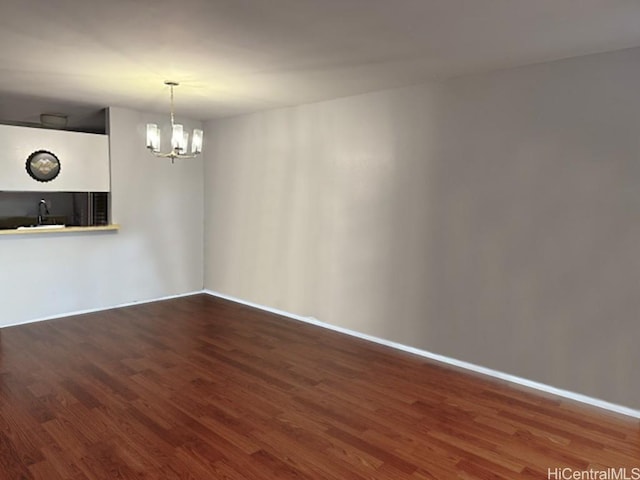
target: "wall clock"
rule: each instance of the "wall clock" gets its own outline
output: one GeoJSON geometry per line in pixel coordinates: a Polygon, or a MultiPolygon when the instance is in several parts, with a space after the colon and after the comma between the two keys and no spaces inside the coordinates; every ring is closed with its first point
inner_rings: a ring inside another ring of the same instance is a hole
{"type": "Polygon", "coordinates": [[[26,170],[31,177],[37,181],[42,182],[48,182],[54,179],[59,175],[61,168],[60,162],[56,155],[51,152],[44,150],[39,150],[34,152],[27,158],[26,165],[26,170]]]}

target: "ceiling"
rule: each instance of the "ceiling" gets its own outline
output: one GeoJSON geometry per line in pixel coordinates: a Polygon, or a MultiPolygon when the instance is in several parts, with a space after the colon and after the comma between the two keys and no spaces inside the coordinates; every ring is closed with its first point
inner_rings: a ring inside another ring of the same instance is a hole
{"type": "Polygon", "coordinates": [[[82,0],[2,0],[0,23],[0,120],[36,122],[41,111],[55,111],[88,118],[105,106],[122,106],[143,110],[167,112],[168,92],[162,81],[169,79],[181,82],[176,92],[176,110],[180,114],[201,120],[317,101],[455,76],[631,47],[640,46],[640,2],[636,0],[178,0],[112,0],[99,2],[82,0]]]}

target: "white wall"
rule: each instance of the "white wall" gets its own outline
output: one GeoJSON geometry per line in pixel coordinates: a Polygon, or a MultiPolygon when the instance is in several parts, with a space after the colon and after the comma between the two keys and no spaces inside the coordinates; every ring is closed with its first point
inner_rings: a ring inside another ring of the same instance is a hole
{"type": "Polygon", "coordinates": [[[640,361],[638,314],[640,310],[640,135],[640,49],[634,49],[359,96],[211,122],[206,125],[205,196],[205,288],[520,376],[636,408],[640,407],[640,389],[633,372],[640,361]]]}
{"type": "MultiPolygon", "coordinates": [[[[112,197],[112,220],[122,226],[118,233],[86,233],[48,234],[0,237],[0,326],[13,324],[91,309],[101,308],[201,290],[203,274],[202,240],[203,236],[203,159],[176,162],[173,166],[169,160],[155,158],[146,151],[144,144],[144,129],[147,122],[165,123],[167,118],[120,108],[111,108],[109,114],[112,197]]],[[[184,122],[191,128],[199,124],[184,122]]]]}
{"type": "Polygon", "coordinates": [[[430,162],[435,154],[436,91],[428,87],[390,91],[247,116],[209,124],[206,166],[206,288],[387,338],[409,340],[411,333],[402,322],[392,322],[393,315],[417,319],[425,309],[426,256],[419,254],[428,235],[428,218],[423,207],[428,199],[430,162]]]}

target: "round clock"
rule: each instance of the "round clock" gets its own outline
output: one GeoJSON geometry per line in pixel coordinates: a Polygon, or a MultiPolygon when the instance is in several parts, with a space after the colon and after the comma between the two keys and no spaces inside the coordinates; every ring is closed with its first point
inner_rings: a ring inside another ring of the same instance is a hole
{"type": "Polygon", "coordinates": [[[54,179],[59,175],[61,168],[60,162],[56,155],[46,150],[39,150],[34,152],[27,158],[26,165],[26,170],[31,177],[37,181],[42,182],[48,182],[54,179]]]}

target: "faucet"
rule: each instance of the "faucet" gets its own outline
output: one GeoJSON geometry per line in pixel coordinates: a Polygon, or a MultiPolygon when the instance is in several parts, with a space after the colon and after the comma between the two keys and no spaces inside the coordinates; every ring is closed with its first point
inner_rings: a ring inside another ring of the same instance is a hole
{"type": "Polygon", "coordinates": [[[38,225],[43,225],[46,220],[47,220],[47,216],[51,214],[50,213],[47,203],[44,199],[41,199],[38,205],[38,225]]]}

